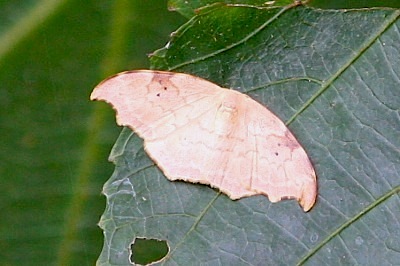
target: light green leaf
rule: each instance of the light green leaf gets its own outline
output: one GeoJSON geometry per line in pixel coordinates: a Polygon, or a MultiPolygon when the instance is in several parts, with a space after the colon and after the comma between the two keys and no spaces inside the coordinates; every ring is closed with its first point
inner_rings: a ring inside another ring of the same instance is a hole
{"type": "Polygon", "coordinates": [[[129,265],[131,244],[137,237],[166,240],[171,250],[160,264],[171,265],[293,265],[297,264],[318,265],[391,265],[400,261],[399,223],[400,219],[400,137],[400,56],[399,9],[336,10],[319,10],[302,6],[287,8],[260,8],[223,5],[195,16],[177,31],[166,48],[157,51],[151,59],[152,68],[190,73],[210,80],[222,86],[240,90],[265,105],[286,122],[307,151],[314,164],[318,175],[319,193],[317,203],[309,213],[304,213],[294,200],[271,204],[265,196],[252,197],[234,201],[207,186],[202,185],[168,181],[144,152],[142,142],[131,130],[124,129],[109,158],[117,165],[114,173],[103,189],[107,199],[107,208],[100,222],[105,234],[105,242],[98,265],[129,265]]]}

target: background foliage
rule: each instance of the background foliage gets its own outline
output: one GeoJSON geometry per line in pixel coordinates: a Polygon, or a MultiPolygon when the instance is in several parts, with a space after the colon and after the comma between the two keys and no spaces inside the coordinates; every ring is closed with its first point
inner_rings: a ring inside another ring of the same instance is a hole
{"type": "Polygon", "coordinates": [[[93,265],[102,250],[103,234],[97,224],[105,207],[105,198],[101,194],[102,186],[112,173],[114,166],[106,160],[121,128],[115,127],[113,110],[89,102],[89,95],[94,86],[107,76],[121,70],[149,67],[147,55],[167,42],[170,33],[185,20],[180,16],[167,11],[167,1],[33,1],[1,1],[0,6],[0,62],[1,144],[0,181],[2,192],[0,198],[1,214],[0,229],[0,265],[93,265]]]}
{"type": "Polygon", "coordinates": [[[93,87],[106,76],[127,69],[148,67],[147,54],[163,46],[169,40],[168,35],[186,20],[178,14],[168,12],[164,1],[157,0],[147,1],[68,1],[32,0],[27,1],[5,1],[0,4],[0,63],[1,143],[0,183],[3,191],[0,197],[0,204],[3,215],[0,224],[0,247],[3,251],[0,260],[0,265],[92,265],[99,255],[103,239],[102,232],[96,225],[105,207],[105,199],[100,194],[102,186],[113,171],[113,165],[105,161],[120,129],[115,126],[112,110],[106,106],[89,103],[88,96],[93,87]]]}

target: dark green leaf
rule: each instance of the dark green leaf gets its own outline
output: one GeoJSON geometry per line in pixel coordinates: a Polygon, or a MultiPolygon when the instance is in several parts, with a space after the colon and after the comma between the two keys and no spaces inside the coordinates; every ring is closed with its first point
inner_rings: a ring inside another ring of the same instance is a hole
{"type": "Polygon", "coordinates": [[[307,3],[315,7],[326,8],[342,9],[347,8],[359,8],[382,7],[387,7],[400,8],[400,1],[396,0],[384,0],[386,1],[378,0],[334,0],[336,1],[328,0],[311,0],[307,3]]]}
{"type": "Polygon", "coordinates": [[[240,6],[220,6],[210,11],[194,17],[177,31],[170,43],[152,57],[152,68],[190,73],[210,80],[222,86],[240,90],[267,106],[286,122],[308,152],[316,168],[319,186],[319,196],[316,206],[308,213],[304,213],[294,200],[271,204],[265,196],[252,197],[234,201],[207,186],[168,181],[144,152],[141,140],[127,128],[123,131],[114,148],[110,158],[116,163],[115,172],[103,189],[107,199],[107,208],[99,224],[105,231],[105,244],[98,264],[128,265],[130,256],[130,245],[137,237],[166,240],[171,250],[161,264],[172,265],[202,264],[213,265],[292,265],[306,263],[310,265],[391,265],[400,261],[399,221],[400,217],[400,137],[400,55],[399,10],[383,9],[332,11],[302,7],[264,9],[240,6]]]}

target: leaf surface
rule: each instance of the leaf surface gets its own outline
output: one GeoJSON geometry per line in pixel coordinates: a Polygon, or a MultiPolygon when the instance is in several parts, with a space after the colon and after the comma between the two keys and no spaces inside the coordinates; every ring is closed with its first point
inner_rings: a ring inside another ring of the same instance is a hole
{"type": "Polygon", "coordinates": [[[168,181],[144,152],[141,139],[129,130],[124,128],[109,158],[117,165],[114,173],[104,187],[104,193],[107,197],[107,208],[99,224],[105,231],[105,243],[98,264],[103,265],[128,265],[130,260],[130,244],[137,238],[165,239],[171,249],[160,265],[183,265],[187,263],[217,265],[293,265],[297,264],[322,265],[359,264],[363,265],[394,264],[400,260],[400,237],[398,228],[400,223],[400,137],[400,54],[399,9],[322,10],[301,6],[286,8],[263,8],[223,5],[195,16],[176,32],[166,47],[156,52],[151,59],[153,68],[193,74],[210,80],[223,87],[229,87],[246,93],[266,106],[286,122],[311,157],[318,175],[319,195],[316,204],[310,213],[304,213],[294,200],[271,204],[263,195],[234,201],[207,186],[168,181]]]}

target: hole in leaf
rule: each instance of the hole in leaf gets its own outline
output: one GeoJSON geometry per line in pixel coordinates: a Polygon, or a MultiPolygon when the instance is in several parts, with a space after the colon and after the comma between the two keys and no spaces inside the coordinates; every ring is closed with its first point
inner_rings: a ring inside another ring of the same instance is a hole
{"type": "Polygon", "coordinates": [[[130,259],[132,263],[137,264],[144,265],[159,261],[165,257],[168,253],[169,249],[167,242],[163,240],[154,239],[140,238],[136,238],[131,245],[131,251],[132,251],[130,259]]]}

